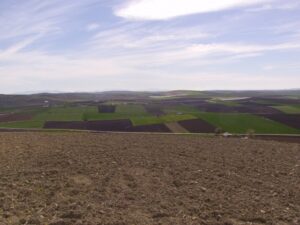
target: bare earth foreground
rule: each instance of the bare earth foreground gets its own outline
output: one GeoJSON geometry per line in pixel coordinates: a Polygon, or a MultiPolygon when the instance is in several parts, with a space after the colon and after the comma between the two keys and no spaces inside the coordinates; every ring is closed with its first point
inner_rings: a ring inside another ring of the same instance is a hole
{"type": "Polygon", "coordinates": [[[210,224],[214,225],[265,224],[300,224],[300,145],[254,140],[211,138],[195,136],[128,134],[57,133],[0,133],[0,224],[45,224],[58,225],[79,224],[104,225],[187,224],[210,224]]]}

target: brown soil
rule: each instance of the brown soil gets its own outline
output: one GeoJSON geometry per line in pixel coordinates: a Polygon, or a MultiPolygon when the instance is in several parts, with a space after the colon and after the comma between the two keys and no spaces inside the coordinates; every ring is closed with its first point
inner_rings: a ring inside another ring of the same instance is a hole
{"type": "Polygon", "coordinates": [[[125,119],[123,120],[111,120],[91,121],[49,121],[45,122],[44,127],[44,128],[49,129],[73,129],[84,130],[105,131],[126,131],[132,127],[132,124],[130,120],[125,119]]]}
{"type": "Polygon", "coordinates": [[[300,114],[285,114],[281,113],[283,114],[266,114],[260,115],[267,118],[284,124],[291,127],[298,129],[300,129],[300,114]]]}
{"type": "Polygon", "coordinates": [[[197,109],[204,112],[215,112],[230,113],[237,112],[237,111],[236,107],[228,106],[220,104],[217,104],[205,102],[200,104],[199,104],[195,107],[199,108],[197,109]]]}
{"type": "Polygon", "coordinates": [[[145,108],[148,113],[155,116],[161,116],[165,114],[162,109],[162,105],[156,104],[151,104],[149,105],[145,105],[145,108]]]}
{"type": "Polygon", "coordinates": [[[292,143],[299,143],[300,145],[300,136],[285,136],[273,135],[275,136],[270,135],[266,136],[267,135],[261,135],[263,136],[256,135],[255,137],[256,139],[265,140],[269,140],[281,142],[292,143]]]}
{"type": "Polygon", "coordinates": [[[26,114],[9,114],[3,115],[4,114],[0,115],[0,122],[7,122],[22,121],[28,120],[32,119],[32,115],[26,114]]]}
{"type": "Polygon", "coordinates": [[[205,121],[201,119],[192,119],[190,120],[180,121],[178,122],[179,124],[190,132],[193,133],[214,133],[216,129],[216,127],[205,121]]]}
{"type": "Polygon", "coordinates": [[[254,140],[208,138],[190,135],[101,134],[79,133],[0,133],[0,224],[34,224],[67,225],[79,224],[92,225],[148,225],[152,224],[175,225],[191,224],[226,225],[260,225],[264,224],[295,225],[300,223],[300,145],[254,140]]]}
{"type": "MultiPolygon", "coordinates": [[[[274,97],[267,98],[261,97],[255,97],[251,98],[252,100],[257,101],[263,101],[273,103],[286,104],[300,104],[300,100],[298,99],[292,99],[281,97],[276,96],[274,97]]],[[[266,104],[268,103],[263,103],[266,104]]],[[[271,104],[273,105],[275,104],[271,104]]]]}
{"type": "Polygon", "coordinates": [[[195,105],[204,103],[208,103],[205,101],[210,99],[208,98],[182,98],[178,99],[167,99],[161,100],[161,104],[164,106],[165,105],[172,105],[177,106],[183,104],[191,105],[195,105]]]}
{"type": "Polygon", "coordinates": [[[278,114],[278,113],[282,114],[282,112],[274,108],[256,103],[248,102],[244,102],[239,106],[231,106],[213,103],[206,102],[202,102],[202,103],[195,104],[194,107],[197,107],[200,111],[209,112],[231,113],[247,113],[266,114],[278,114]]]}
{"type": "Polygon", "coordinates": [[[246,113],[263,114],[282,114],[282,112],[274,108],[268,106],[251,104],[243,104],[245,105],[236,107],[236,111],[240,113],[246,113]]]}
{"type": "Polygon", "coordinates": [[[114,113],[116,109],[116,106],[112,105],[102,105],[98,106],[98,112],[101,113],[114,113]]]}
{"type": "Polygon", "coordinates": [[[90,121],[46,121],[44,124],[43,128],[48,129],[72,129],[81,130],[100,131],[104,131],[125,132],[171,132],[171,130],[164,124],[153,124],[149,125],[133,126],[133,125],[131,121],[127,119],[122,119],[124,120],[112,120],[90,121]]]}
{"type": "Polygon", "coordinates": [[[177,122],[172,122],[164,124],[173,132],[171,133],[189,133],[189,131],[182,126],[177,122]]]}
{"type": "Polygon", "coordinates": [[[87,130],[104,131],[125,131],[131,127],[132,127],[132,123],[131,120],[125,119],[121,120],[111,120],[93,121],[88,121],[86,122],[87,126],[86,125],[87,130]]]}
{"type": "Polygon", "coordinates": [[[172,131],[164,124],[150,124],[152,125],[147,125],[133,126],[126,130],[128,132],[151,132],[168,133],[172,131]]]}

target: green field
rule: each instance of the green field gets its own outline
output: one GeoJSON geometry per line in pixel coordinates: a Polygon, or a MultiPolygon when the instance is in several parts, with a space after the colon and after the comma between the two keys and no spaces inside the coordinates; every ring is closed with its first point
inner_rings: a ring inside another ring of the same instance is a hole
{"type": "Polygon", "coordinates": [[[273,106],[273,108],[277,109],[285,113],[290,114],[300,114],[300,105],[282,105],[278,106],[273,106]]]}
{"type": "Polygon", "coordinates": [[[214,99],[213,100],[209,100],[208,102],[217,104],[221,104],[227,106],[240,106],[240,104],[238,102],[226,100],[214,99]]]}
{"type": "Polygon", "coordinates": [[[200,112],[199,110],[191,106],[181,105],[177,105],[179,106],[168,106],[163,108],[163,111],[168,114],[196,114],[200,112]]]}
{"type": "Polygon", "coordinates": [[[40,120],[44,121],[48,120],[53,121],[80,121],[83,119],[83,115],[84,113],[97,112],[97,108],[95,107],[59,107],[57,108],[50,108],[50,109],[45,111],[45,112],[40,113],[35,116],[34,120],[40,120]]]}
{"type": "Polygon", "coordinates": [[[128,115],[121,114],[117,113],[106,113],[90,112],[85,112],[83,116],[83,120],[89,121],[104,120],[108,120],[123,119],[127,119],[128,117],[128,115]]]}
{"type": "Polygon", "coordinates": [[[147,125],[164,123],[175,122],[183,120],[195,119],[196,117],[192,115],[177,115],[167,114],[169,115],[158,116],[160,117],[152,116],[133,117],[132,116],[131,120],[134,126],[143,125],[147,125]]]}
{"type": "Polygon", "coordinates": [[[150,116],[145,110],[145,109],[142,105],[128,104],[124,104],[120,105],[117,105],[116,108],[116,112],[112,113],[98,113],[98,111],[85,112],[83,116],[84,120],[94,121],[97,120],[104,120],[123,119],[128,119],[132,117],[141,117],[150,116]]]}
{"type": "Polygon", "coordinates": [[[124,104],[120,105],[117,105],[115,113],[118,114],[134,116],[147,116],[148,114],[145,109],[143,105],[131,104],[124,104]]]}
{"type": "Polygon", "coordinates": [[[280,134],[299,134],[300,132],[299,130],[292,128],[280,123],[261,117],[249,114],[242,114],[234,113],[230,114],[220,113],[198,113],[198,117],[214,125],[214,126],[222,128],[225,131],[232,133],[247,133],[250,129],[257,133],[280,134]]]}
{"type": "MultiPolygon", "coordinates": [[[[173,106],[166,106],[162,105],[161,108],[166,114],[161,116],[154,116],[148,113],[142,104],[127,104],[119,103],[116,107],[116,111],[113,113],[99,113],[97,106],[79,106],[75,107],[65,106],[46,108],[12,109],[15,112],[29,113],[33,115],[32,119],[27,121],[5,122],[0,123],[0,127],[5,128],[42,128],[45,121],[89,121],[104,120],[127,119],[131,120],[134,126],[145,125],[169,123],[174,122],[199,118],[204,120],[217,127],[221,128],[225,131],[232,133],[246,133],[250,130],[256,131],[254,133],[281,134],[300,134],[299,130],[292,128],[280,123],[261,117],[255,115],[243,113],[214,113],[200,112],[197,108],[180,104],[173,106]]],[[[299,105],[288,105],[286,106],[277,106],[275,107],[287,113],[298,113],[300,109],[299,105]]]]}
{"type": "Polygon", "coordinates": [[[97,113],[97,107],[54,107],[50,108],[42,108],[36,109],[26,110],[23,112],[29,113],[29,112],[33,114],[34,115],[32,119],[27,121],[23,121],[11,122],[0,123],[0,127],[5,128],[42,128],[45,121],[79,121],[83,120],[83,117],[85,113],[97,113]]]}
{"type": "Polygon", "coordinates": [[[44,121],[40,121],[30,120],[28,121],[22,121],[12,122],[0,123],[0,128],[42,128],[44,124],[44,121]]]}

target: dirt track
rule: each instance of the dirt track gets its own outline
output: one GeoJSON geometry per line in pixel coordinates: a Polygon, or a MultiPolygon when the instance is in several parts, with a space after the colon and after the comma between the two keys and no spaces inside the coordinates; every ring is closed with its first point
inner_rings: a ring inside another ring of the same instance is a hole
{"type": "Polygon", "coordinates": [[[63,225],[73,224],[108,225],[184,224],[239,225],[246,224],[259,225],[263,224],[296,225],[300,224],[300,145],[251,140],[212,138],[193,136],[127,134],[51,133],[0,133],[0,224],[40,224],[63,225]]]}

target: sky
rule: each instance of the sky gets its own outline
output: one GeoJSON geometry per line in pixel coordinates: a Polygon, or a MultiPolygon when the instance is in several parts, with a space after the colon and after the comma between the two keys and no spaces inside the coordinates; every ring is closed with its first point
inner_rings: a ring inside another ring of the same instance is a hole
{"type": "Polygon", "coordinates": [[[7,0],[0,0],[0,93],[9,94],[18,93],[55,92],[87,92],[117,90],[147,91],[172,90],[230,90],[281,89],[300,88],[300,0],[121,0],[7,0]]]}

